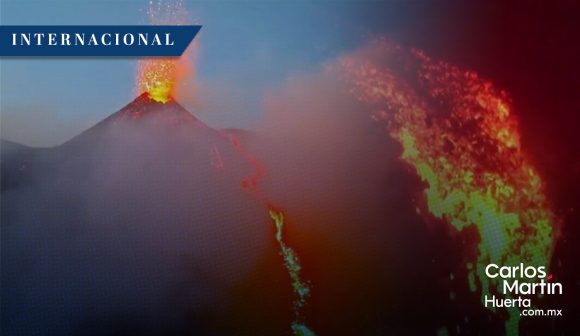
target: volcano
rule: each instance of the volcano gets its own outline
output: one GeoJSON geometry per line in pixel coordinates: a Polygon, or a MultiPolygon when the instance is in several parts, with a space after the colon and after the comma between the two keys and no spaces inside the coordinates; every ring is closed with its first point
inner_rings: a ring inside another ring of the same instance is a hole
{"type": "Polygon", "coordinates": [[[240,181],[254,169],[232,148],[227,137],[207,126],[173,99],[161,104],[143,94],[117,112],[58,147],[40,149],[2,141],[1,183],[2,191],[1,215],[2,231],[1,257],[2,265],[2,334],[115,335],[170,335],[197,334],[206,322],[196,319],[204,312],[219,310],[223,305],[222,296],[251,271],[268,245],[270,230],[264,206],[240,187],[240,181]]]}

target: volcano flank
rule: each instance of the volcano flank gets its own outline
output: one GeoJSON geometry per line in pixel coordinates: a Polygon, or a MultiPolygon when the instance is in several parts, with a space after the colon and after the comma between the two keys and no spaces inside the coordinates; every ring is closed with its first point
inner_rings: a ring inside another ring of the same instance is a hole
{"type": "Polygon", "coordinates": [[[143,93],[131,102],[121,109],[72,139],[63,145],[66,147],[88,138],[101,137],[110,131],[116,128],[127,128],[136,129],[143,128],[143,131],[151,132],[151,135],[157,134],[161,131],[170,132],[180,129],[195,128],[216,134],[206,134],[206,136],[215,137],[218,132],[209,129],[206,125],[194,116],[177,102],[172,98],[166,103],[161,103],[149,98],[149,93],[143,93]]]}
{"type": "Polygon", "coordinates": [[[269,229],[263,205],[240,187],[240,181],[253,170],[233,148],[227,137],[205,125],[173,99],[165,103],[158,103],[143,94],[117,112],[62,145],[51,148],[32,148],[2,140],[2,196],[1,211],[2,233],[2,334],[107,335],[169,335],[196,334],[208,323],[198,319],[202,312],[219,314],[224,309],[222,296],[247,276],[267,247],[269,229]]]}
{"type": "Polygon", "coordinates": [[[202,123],[172,98],[170,98],[168,102],[164,103],[157,102],[149,97],[149,93],[143,93],[126,106],[103,121],[104,123],[111,122],[116,123],[125,120],[130,120],[141,121],[153,116],[160,116],[164,122],[171,124],[178,124],[196,122],[202,123]]]}

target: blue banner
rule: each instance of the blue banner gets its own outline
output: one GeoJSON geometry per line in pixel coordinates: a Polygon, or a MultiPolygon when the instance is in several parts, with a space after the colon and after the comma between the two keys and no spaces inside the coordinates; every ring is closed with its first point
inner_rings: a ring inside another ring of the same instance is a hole
{"type": "Polygon", "coordinates": [[[0,26],[0,56],[155,56],[180,56],[202,27],[198,25],[181,25],[177,26],[163,25],[151,25],[149,26],[0,26]]]}

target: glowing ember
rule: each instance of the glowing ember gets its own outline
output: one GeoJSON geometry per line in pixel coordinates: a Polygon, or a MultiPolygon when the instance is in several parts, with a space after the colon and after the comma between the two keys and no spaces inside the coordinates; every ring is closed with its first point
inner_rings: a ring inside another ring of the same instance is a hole
{"type": "MultiPolygon", "coordinates": [[[[175,92],[177,84],[187,71],[187,62],[183,62],[186,56],[182,55],[181,57],[161,58],[151,58],[141,59],[138,64],[137,77],[136,83],[139,93],[147,92],[150,98],[161,103],[165,103],[169,101],[175,92]]],[[[174,1],[159,1],[155,2],[151,1],[147,10],[147,15],[149,19],[149,23],[155,25],[181,25],[187,22],[187,13],[183,4],[180,0],[174,1]]]]}
{"type": "Polygon", "coordinates": [[[139,90],[142,92],[147,92],[150,98],[158,102],[165,103],[169,101],[174,89],[176,82],[176,64],[177,60],[171,59],[148,59],[139,61],[138,80],[139,90]]]}
{"type": "MultiPolygon", "coordinates": [[[[513,266],[522,262],[527,265],[548,266],[552,252],[554,215],[549,208],[543,191],[541,179],[522,151],[516,118],[512,113],[508,95],[474,72],[462,70],[446,63],[434,61],[423,52],[415,50],[407,51],[384,40],[373,41],[372,52],[341,58],[340,65],[352,86],[352,92],[358,99],[371,105],[374,110],[372,118],[388,124],[386,131],[403,146],[402,160],[412,166],[427,186],[425,192],[428,210],[432,215],[449,223],[459,231],[474,227],[478,233],[477,259],[467,265],[470,287],[473,292],[480,288],[482,296],[501,293],[499,279],[489,281],[484,272],[485,266],[490,263],[513,266]]],[[[510,308],[506,325],[506,333],[517,334],[520,315],[517,308],[510,308]]]]}

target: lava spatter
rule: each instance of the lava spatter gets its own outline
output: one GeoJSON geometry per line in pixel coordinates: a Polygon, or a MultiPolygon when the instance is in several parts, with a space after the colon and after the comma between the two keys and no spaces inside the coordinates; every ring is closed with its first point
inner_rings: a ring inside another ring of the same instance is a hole
{"type": "MultiPolygon", "coordinates": [[[[378,39],[372,42],[371,52],[352,55],[341,58],[338,66],[356,98],[372,107],[372,119],[385,123],[388,134],[399,142],[403,149],[401,159],[413,167],[417,174],[426,183],[425,196],[428,210],[431,215],[450,224],[458,231],[474,227],[478,234],[476,259],[466,264],[471,291],[481,290],[482,298],[491,293],[502,293],[499,279],[488,279],[484,272],[485,266],[491,263],[510,266],[523,262],[527,265],[548,266],[552,254],[556,219],[548,204],[541,179],[522,149],[517,120],[508,94],[477,74],[431,58],[422,51],[405,49],[384,39],[378,39]]],[[[507,310],[506,333],[519,334],[520,312],[516,307],[507,310]]]]}
{"type": "MultiPolygon", "coordinates": [[[[167,103],[175,96],[176,86],[188,71],[188,64],[184,55],[180,57],[160,57],[144,58],[138,61],[136,84],[138,93],[146,92],[149,98],[160,103],[167,103]]],[[[186,23],[187,12],[181,0],[163,1],[155,1],[157,2],[150,1],[149,6],[146,12],[148,18],[149,24],[158,25],[182,25],[186,23]]]]}

